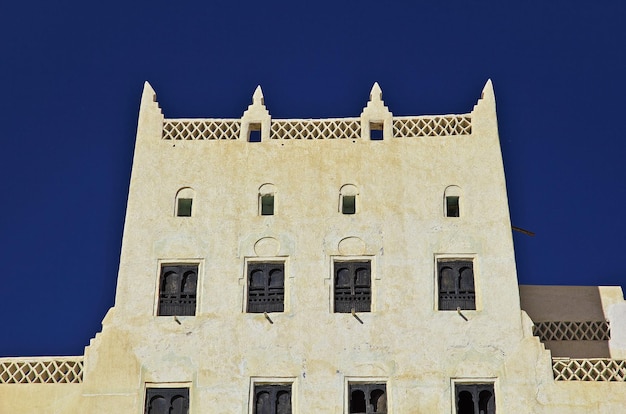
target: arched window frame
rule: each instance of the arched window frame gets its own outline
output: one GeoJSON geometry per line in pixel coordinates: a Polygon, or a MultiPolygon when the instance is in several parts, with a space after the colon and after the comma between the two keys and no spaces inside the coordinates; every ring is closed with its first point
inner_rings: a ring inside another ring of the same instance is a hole
{"type": "Polygon", "coordinates": [[[463,414],[469,412],[490,414],[494,414],[497,412],[496,408],[497,400],[496,396],[497,392],[497,386],[495,378],[462,378],[462,379],[452,379],[452,388],[454,392],[452,394],[452,406],[454,410],[454,414],[463,414]],[[464,410],[460,405],[461,395],[465,395],[465,404],[472,405],[473,407],[466,406],[464,410]]]}
{"type": "Polygon", "coordinates": [[[357,186],[353,184],[345,184],[340,188],[339,195],[339,212],[345,215],[353,215],[358,213],[360,209],[359,195],[359,191],[357,186]]]}
{"type": "Polygon", "coordinates": [[[201,287],[203,262],[199,259],[192,259],[190,260],[160,260],[159,262],[156,286],[155,311],[155,316],[195,316],[198,311],[201,287]],[[166,275],[173,271],[175,271],[178,275],[174,291],[168,292],[165,291],[166,275]],[[189,276],[191,272],[195,274],[195,285],[190,284],[189,276]]]}
{"type": "Polygon", "coordinates": [[[476,261],[474,256],[466,255],[436,255],[435,260],[435,310],[442,311],[452,311],[458,309],[472,311],[479,309],[477,281],[476,261]],[[443,290],[442,278],[444,275],[443,271],[449,268],[451,270],[450,274],[454,285],[453,290],[449,289],[443,290]],[[471,276],[471,283],[467,283],[468,279],[462,279],[463,274],[471,276]]]}
{"type": "Polygon", "coordinates": [[[247,258],[245,262],[245,284],[244,307],[243,311],[246,313],[282,313],[287,311],[287,300],[288,270],[287,257],[255,257],[253,258],[247,258]],[[261,272],[262,278],[262,284],[258,286],[253,287],[251,278],[254,272],[261,272]],[[277,285],[272,283],[271,276],[278,270],[282,271],[282,284],[277,285]]]}
{"type": "Polygon", "coordinates": [[[369,313],[375,311],[375,292],[374,281],[376,277],[375,270],[375,265],[374,256],[349,256],[339,255],[331,257],[331,276],[330,280],[331,290],[331,311],[334,313],[351,313],[354,308],[354,312],[364,312],[369,313]],[[339,273],[342,269],[346,269],[347,280],[348,284],[339,285],[339,273]],[[359,271],[366,271],[366,277],[359,278],[359,271]]]}
{"type": "Polygon", "coordinates": [[[168,414],[172,413],[179,414],[186,414],[190,412],[189,384],[146,384],[145,395],[144,414],[168,414]],[[153,407],[154,401],[160,398],[164,404],[160,407],[153,407]]]}
{"type": "Polygon", "coordinates": [[[380,378],[346,378],[346,387],[345,410],[346,414],[386,414],[392,412],[389,403],[386,379],[380,378]],[[361,401],[357,405],[353,400],[353,396],[363,394],[365,401],[361,401]],[[363,408],[363,402],[366,404],[363,408]]]}
{"type": "Polygon", "coordinates": [[[265,183],[259,187],[258,194],[258,216],[273,216],[276,212],[276,188],[274,184],[270,183],[265,183]]]}
{"type": "Polygon", "coordinates": [[[183,187],[177,191],[175,199],[174,216],[177,217],[193,217],[193,201],[195,197],[195,191],[190,187],[183,187]]]}
{"type": "Polygon", "coordinates": [[[447,218],[456,218],[461,217],[465,214],[464,209],[462,191],[460,187],[455,185],[450,185],[444,190],[443,203],[443,216],[447,218]]]}

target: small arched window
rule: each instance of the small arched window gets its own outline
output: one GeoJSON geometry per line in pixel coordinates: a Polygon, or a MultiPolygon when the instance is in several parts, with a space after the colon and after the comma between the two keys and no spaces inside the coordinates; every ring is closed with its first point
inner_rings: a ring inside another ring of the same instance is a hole
{"type": "Polygon", "coordinates": [[[187,187],[179,189],[176,195],[175,216],[180,217],[192,217],[192,209],[194,194],[194,189],[187,187]]]}
{"type": "Polygon", "coordinates": [[[447,187],[444,192],[444,217],[460,217],[461,213],[461,191],[460,187],[452,185],[447,187]]]}
{"type": "Polygon", "coordinates": [[[349,184],[343,185],[340,190],[339,209],[340,212],[347,215],[356,214],[357,210],[358,193],[358,189],[355,185],[349,184]]]}
{"type": "Polygon", "coordinates": [[[259,215],[265,216],[274,215],[275,209],[275,194],[276,190],[274,184],[267,183],[262,185],[259,189],[259,193],[258,204],[259,215]]]}

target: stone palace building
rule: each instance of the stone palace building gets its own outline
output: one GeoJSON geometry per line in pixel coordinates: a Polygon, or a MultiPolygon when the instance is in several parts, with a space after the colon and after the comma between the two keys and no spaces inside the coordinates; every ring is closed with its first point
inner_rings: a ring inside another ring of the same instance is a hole
{"type": "Polygon", "coordinates": [[[394,116],[384,103],[377,83],[359,117],[324,119],[272,119],[259,87],[240,119],[165,119],[148,82],[142,96],[114,307],[105,316],[101,329],[79,357],[0,358],[0,413],[249,414],[397,414],[626,413],[626,304],[620,287],[518,286],[493,87],[489,80],[472,112],[458,115],[394,116]]]}

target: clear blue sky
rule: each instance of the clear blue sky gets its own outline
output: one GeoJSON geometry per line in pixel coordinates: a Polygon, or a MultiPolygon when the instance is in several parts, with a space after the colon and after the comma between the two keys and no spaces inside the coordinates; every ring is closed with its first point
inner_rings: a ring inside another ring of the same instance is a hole
{"type": "Polygon", "coordinates": [[[230,1],[33,1],[0,4],[0,135],[3,158],[0,211],[0,254],[3,271],[0,306],[0,356],[81,354],[113,301],[140,95],[144,80],[152,82],[166,117],[239,117],[250,102],[255,85],[262,84],[268,109],[275,118],[359,116],[373,82],[379,81],[386,104],[395,115],[462,113],[471,111],[488,77],[494,82],[513,224],[536,232],[536,238],[514,234],[520,284],[625,285],[624,250],[626,246],[626,189],[624,184],[626,88],[626,4],[622,2],[544,1],[507,2],[490,0],[433,2],[329,1],[240,2],[230,1]]]}

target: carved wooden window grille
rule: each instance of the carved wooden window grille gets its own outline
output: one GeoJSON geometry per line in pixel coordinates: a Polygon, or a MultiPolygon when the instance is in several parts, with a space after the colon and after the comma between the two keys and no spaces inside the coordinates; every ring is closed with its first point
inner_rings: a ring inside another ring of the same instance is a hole
{"type": "Polygon", "coordinates": [[[463,310],[476,310],[473,265],[472,260],[439,260],[437,264],[438,268],[438,285],[439,293],[438,310],[456,310],[459,308],[463,310]]]}
{"type": "Polygon", "coordinates": [[[495,397],[493,384],[456,384],[455,389],[456,414],[495,414],[495,397]]]}
{"type": "Polygon", "coordinates": [[[357,262],[334,262],[334,310],[336,313],[371,312],[371,299],[372,295],[371,282],[371,261],[361,261],[357,262]]]}
{"type": "Polygon", "coordinates": [[[349,386],[350,397],[349,402],[349,414],[387,414],[387,407],[386,384],[355,384],[351,383],[349,386]]]}
{"type": "Polygon", "coordinates": [[[269,263],[249,262],[247,271],[248,273],[248,306],[247,310],[249,313],[280,312],[284,312],[284,263],[269,263]]]}
{"type": "Polygon", "coordinates": [[[145,414],[188,414],[189,410],[189,388],[147,388],[146,393],[145,414]]]}
{"type": "Polygon", "coordinates": [[[185,316],[191,316],[195,315],[196,307],[196,298],[198,265],[163,265],[161,269],[158,316],[170,316],[174,315],[185,316]]]}
{"type": "Polygon", "coordinates": [[[254,391],[253,414],[292,414],[291,401],[291,385],[255,385],[254,391]]]}

